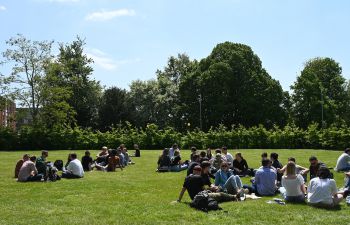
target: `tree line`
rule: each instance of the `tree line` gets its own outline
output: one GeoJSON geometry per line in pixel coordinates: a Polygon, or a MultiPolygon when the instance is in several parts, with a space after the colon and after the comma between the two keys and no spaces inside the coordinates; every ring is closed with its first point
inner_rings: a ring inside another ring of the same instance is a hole
{"type": "Polygon", "coordinates": [[[291,88],[291,92],[284,91],[278,81],[272,77],[263,67],[260,59],[249,46],[239,43],[225,42],[216,45],[208,56],[200,60],[192,59],[186,54],[170,56],[164,68],[156,70],[156,78],[144,81],[140,80],[132,81],[128,91],[115,86],[106,88],[93,78],[93,60],[84,53],[85,40],[79,37],[71,43],[59,43],[57,56],[53,54],[54,41],[32,41],[20,34],[6,41],[8,48],[2,54],[3,58],[0,64],[10,64],[12,69],[9,74],[0,73],[0,84],[2,97],[19,103],[28,109],[33,120],[33,127],[47,130],[70,129],[87,129],[104,132],[125,126],[128,124],[138,129],[145,129],[148,124],[154,124],[160,129],[171,128],[180,133],[190,132],[198,129],[205,132],[220,126],[229,127],[257,127],[261,125],[267,129],[276,127],[295,126],[305,130],[311,125],[318,128],[342,127],[350,125],[350,93],[349,82],[342,76],[342,69],[338,62],[329,57],[319,57],[308,60],[291,88]]]}

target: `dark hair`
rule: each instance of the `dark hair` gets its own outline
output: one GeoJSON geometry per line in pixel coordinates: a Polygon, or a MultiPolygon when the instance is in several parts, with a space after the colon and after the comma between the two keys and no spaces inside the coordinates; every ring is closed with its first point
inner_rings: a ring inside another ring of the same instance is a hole
{"type": "Polygon", "coordinates": [[[318,170],[317,172],[317,176],[321,179],[324,179],[331,178],[331,174],[330,170],[326,167],[325,166],[321,166],[318,170]]]}
{"type": "Polygon", "coordinates": [[[200,157],[206,157],[206,152],[205,151],[201,151],[200,153],[200,157]]]}
{"type": "Polygon", "coordinates": [[[70,156],[72,159],[76,159],[77,158],[77,154],[75,153],[71,153],[70,156]]]}
{"type": "Polygon", "coordinates": [[[268,155],[267,152],[263,152],[261,155],[262,158],[267,158],[268,155]]]}
{"type": "Polygon", "coordinates": [[[350,152],[350,148],[346,148],[344,151],[345,153],[349,153],[350,152]]]}
{"type": "Polygon", "coordinates": [[[48,153],[48,151],[46,150],[42,150],[41,155],[47,155],[48,153]]]}
{"type": "Polygon", "coordinates": [[[220,153],[221,154],[222,153],[221,149],[217,149],[216,148],[215,153],[220,153]]]}
{"type": "Polygon", "coordinates": [[[195,153],[192,157],[193,161],[195,161],[199,159],[200,157],[200,155],[196,154],[195,153]]]}
{"type": "Polygon", "coordinates": [[[36,156],[31,156],[30,159],[30,161],[34,162],[36,160],[36,156]]]}
{"type": "Polygon", "coordinates": [[[173,148],[178,147],[178,146],[175,142],[172,146],[173,148]]]}
{"type": "Polygon", "coordinates": [[[223,150],[227,150],[227,147],[225,146],[222,147],[223,150]]]}
{"type": "Polygon", "coordinates": [[[117,150],[116,149],[112,149],[111,151],[111,155],[114,156],[118,155],[117,154],[117,150]]]}
{"type": "Polygon", "coordinates": [[[313,161],[318,159],[314,156],[310,156],[312,157],[309,157],[309,161],[313,161]]]}
{"type": "Polygon", "coordinates": [[[203,161],[200,166],[203,168],[201,169],[207,168],[205,167],[210,167],[211,165],[209,161],[203,161]]]}
{"type": "Polygon", "coordinates": [[[293,161],[295,164],[296,161],[294,157],[290,157],[289,156],[288,161],[293,161]]]}
{"type": "Polygon", "coordinates": [[[271,161],[269,161],[271,160],[266,158],[261,161],[262,162],[262,166],[265,167],[269,165],[271,161]]]}
{"type": "Polygon", "coordinates": [[[278,154],[276,153],[271,153],[270,156],[273,160],[278,160],[278,154]]]}
{"type": "Polygon", "coordinates": [[[85,155],[90,155],[90,151],[86,150],[88,151],[85,151],[85,155]]]}
{"type": "Polygon", "coordinates": [[[197,150],[195,146],[192,146],[191,149],[192,152],[197,150]]]}

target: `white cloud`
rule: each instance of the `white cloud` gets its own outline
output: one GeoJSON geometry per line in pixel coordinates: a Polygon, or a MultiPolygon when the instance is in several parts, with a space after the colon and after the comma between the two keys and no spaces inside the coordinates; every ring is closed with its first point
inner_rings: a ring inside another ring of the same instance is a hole
{"type": "Polygon", "coordinates": [[[115,60],[102,51],[98,49],[87,49],[87,51],[86,55],[91,58],[93,59],[95,64],[103,69],[111,71],[117,69],[119,66],[131,63],[135,63],[140,61],[140,59],[128,60],[115,60]]]}
{"type": "Polygon", "coordinates": [[[110,20],[116,17],[129,16],[133,16],[135,15],[135,11],[134,10],[126,9],[120,9],[116,10],[108,11],[101,10],[103,11],[93,12],[91,13],[86,16],[85,19],[89,21],[103,21],[110,20]]]}
{"type": "Polygon", "coordinates": [[[0,5],[0,11],[5,11],[6,9],[6,7],[2,5],[0,5]]]}

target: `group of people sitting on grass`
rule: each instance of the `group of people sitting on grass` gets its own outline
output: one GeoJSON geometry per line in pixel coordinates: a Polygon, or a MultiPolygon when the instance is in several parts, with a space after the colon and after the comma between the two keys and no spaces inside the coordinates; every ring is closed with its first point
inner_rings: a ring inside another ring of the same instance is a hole
{"type": "MultiPolygon", "coordinates": [[[[122,169],[128,165],[133,163],[124,144],[122,144],[116,149],[108,149],[105,145],[97,155],[95,160],[93,160],[89,151],[85,151],[85,154],[80,161],[77,157],[77,153],[70,153],[68,156],[67,162],[64,166],[62,160],[57,160],[53,163],[47,161],[48,155],[49,157],[48,151],[44,150],[41,152],[41,156],[37,158],[28,154],[24,154],[22,159],[18,161],[15,167],[15,177],[19,182],[42,181],[48,181],[46,180],[54,181],[59,180],[61,177],[70,179],[84,177],[84,172],[93,170],[94,168],[97,170],[111,172],[116,171],[116,167],[122,169]],[[61,176],[57,174],[58,170],[63,171],[61,176]]],[[[135,153],[133,156],[140,157],[140,151],[137,145],[134,145],[135,153]]]]}
{"type": "MultiPolygon", "coordinates": [[[[296,164],[296,160],[292,157],[288,158],[287,164],[283,166],[279,161],[277,153],[271,153],[269,159],[267,153],[261,154],[261,167],[257,169],[252,169],[248,167],[247,161],[243,158],[241,153],[236,153],[235,158],[228,152],[226,147],[215,150],[215,157],[210,154],[211,151],[197,153],[192,147],[191,159],[187,167],[187,174],[177,202],[180,202],[186,190],[193,201],[197,194],[204,190],[208,190],[211,196],[219,202],[224,201],[239,200],[247,194],[259,196],[274,196],[279,193],[286,202],[303,203],[307,200],[307,203],[314,206],[331,208],[336,206],[349,194],[350,180],[350,172],[345,172],[345,186],[342,191],[338,191],[333,175],[328,167],[314,156],[309,157],[310,166],[306,168],[296,164]],[[241,177],[247,177],[252,175],[251,184],[243,184],[241,177]],[[309,173],[310,181],[306,187],[307,175],[309,173]],[[214,179],[214,183],[211,182],[210,177],[214,179]]],[[[338,171],[346,171],[350,170],[350,149],[346,149],[343,154],[339,157],[335,170],[338,171]]],[[[163,155],[169,151],[163,151],[163,155]]]]}

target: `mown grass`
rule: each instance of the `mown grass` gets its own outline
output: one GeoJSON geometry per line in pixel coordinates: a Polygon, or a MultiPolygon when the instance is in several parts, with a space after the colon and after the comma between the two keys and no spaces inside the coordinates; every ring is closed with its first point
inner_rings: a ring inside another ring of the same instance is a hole
{"type": "MultiPolygon", "coordinates": [[[[161,151],[148,151],[144,150],[141,158],[133,158],[136,164],[128,167],[122,172],[109,173],[96,171],[88,172],[83,179],[41,183],[17,183],[13,177],[14,165],[24,152],[0,152],[0,224],[137,224],[300,224],[350,224],[348,206],[343,202],[339,210],[328,210],[313,208],[306,205],[298,205],[288,204],[284,206],[265,202],[272,197],[255,200],[248,200],[244,202],[231,202],[220,204],[224,210],[205,213],[193,209],[188,206],[190,200],[186,192],[182,203],[171,203],[177,198],[185,176],[185,171],[177,173],[156,173],[156,160],[161,151]]],[[[307,166],[309,155],[315,155],[329,166],[334,168],[337,157],[342,153],[338,151],[310,150],[273,150],[279,153],[281,162],[285,163],[289,156],[296,157],[298,164],[307,166]]],[[[263,150],[241,150],[250,167],[258,167],[260,156],[263,150]]],[[[66,159],[69,151],[50,151],[48,160],[53,161],[57,159],[66,159]]],[[[334,172],[338,187],[343,186],[343,174],[334,172]]],[[[189,151],[182,151],[183,158],[189,158],[189,151]]],[[[77,151],[79,158],[83,155],[83,151],[77,151]]],[[[27,153],[40,155],[36,150],[27,153]]],[[[249,183],[249,178],[244,178],[243,183],[249,183]]],[[[92,155],[96,155],[97,151],[92,151],[92,155]]]]}

